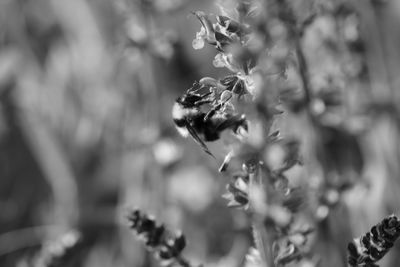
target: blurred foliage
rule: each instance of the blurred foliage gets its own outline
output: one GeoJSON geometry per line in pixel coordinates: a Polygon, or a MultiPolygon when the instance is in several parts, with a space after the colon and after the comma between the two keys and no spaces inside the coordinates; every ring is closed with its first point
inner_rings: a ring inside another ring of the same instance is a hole
{"type": "MultiPolygon", "coordinates": [[[[52,244],[75,229],[80,232],[79,251],[69,256],[60,266],[159,266],[131,233],[122,218],[126,207],[134,206],[153,214],[172,229],[182,229],[188,242],[184,254],[192,262],[209,266],[249,266],[258,260],[252,242],[249,219],[243,211],[228,209],[222,195],[230,178],[217,173],[218,164],[199,149],[196,144],[178,136],[171,117],[171,108],[176,98],[185,92],[193,82],[205,76],[222,77],[227,75],[227,70],[213,67],[215,49],[211,47],[193,51],[192,43],[200,24],[190,11],[202,10],[207,13],[218,13],[218,8],[213,1],[165,0],[67,0],[3,0],[0,4],[0,266],[29,266],[30,261],[46,253],[47,244],[52,244]]],[[[313,253],[321,258],[322,266],[346,266],[346,247],[353,237],[362,235],[389,213],[400,214],[399,121],[400,82],[397,72],[400,68],[400,36],[395,26],[400,24],[400,1],[356,1],[337,9],[338,0],[300,0],[293,4],[296,17],[305,21],[313,11],[318,11],[318,17],[309,22],[301,43],[308,66],[312,99],[309,110],[320,123],[314,124],[300,111],[304,95],[299,86],[301,80],[294,63],[285,70],[286,86],[279,89],[285,113],[277,116],[276,123],[284,135],[299,140],[302,166],[297,166],[285,172],[291,184],[301,187],[306,183],[313,186],[307,193],[310,209],[304,216],[305,221],[317,218],[317,232],[311,235],[313,253]]],[[[381,262],[381,266],[396,266],[400,259],[400,248],[396,245],[381,262]]],[[[211,151],[224,151],[216,156],[221,163],[226,150],[222,141],[211,145],[211,151]]],[[[285,143],[272,148],[277,153],[284,154],[289,145],[285,143]]],[[[269,52],[277,59],[288,51],[276,48],[269,52]]],[[[304,203],[289,203],[293,209],[304,203]]],[[[276,158],[263,155],[272,162],[276,162],[276,158]]]]}

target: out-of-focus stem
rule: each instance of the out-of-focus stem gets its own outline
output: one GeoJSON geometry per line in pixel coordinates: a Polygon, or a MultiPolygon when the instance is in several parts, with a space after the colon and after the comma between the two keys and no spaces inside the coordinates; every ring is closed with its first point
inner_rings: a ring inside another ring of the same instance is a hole
{"type": "Polygon", "coordinates": [[[182,256],[178,256],[176,259],[177,262],[180,266],[185,267],[191,267],[191,265],[188,260],[187,260],[182,256]]]}
{"type": "Polygon", "coordinates": [[[257,193],[258,188],[263,187],[262,178],[258,169],[257,171],[249,173],[249,189],[250,209],[253,219],[252,225],[253,231],[253,236],[256,247],[259,252],[264,266],[269,267],[273,267],[274,263],[272,249],[272,245],[273,241],[266,226],[263,224],[262,215],[257,212],[253,205],[251,200],[257,193]]]}
{"type": "Polygon", "coordinates": [[[305,102],[308,104],[311,100],[311,90],[309,82],[309,76],[308,65],[305,58],[301,45],[300,38],[301,37],[297,36],[295,42],[296,48],[296,52],[298,60],[300,77],[302,81],[304,93],[305,95],[305,102]]]}
{"type": "Polygon", "coordinates": [[[73,175],[65,155],[51,132],[41,120],[36,118],[27,112],[25,112],[20,116],[20,121],[26,137],[47,180],[53,191],[53,195],[55,199],[55,220],[58,225],[63,225],[68,229],[76,225],[78,218],[78,206],[77,202],[78,198],[78,191],[74,176],[73,175]]]}
{"type": "Polygon", "coordinates": [[[43,226],[38,226],[20,229],[0,234],[0,257],[6,256],[8,254],[23,249],[40,245],[43,241],[42,238],[46,235],[56,236],[57,235],[65,230],[63,227],[56,225],[41,225],[43,226]]]}
{"type": "Polygon", "coordinates": [[[393,98],[393,94],[389,84],[389,73],[385,59],[385,52],[382,44],[383,40],[382,34],[378,26],[378,18],[370,1],[350,1],[354,6],[360,15],[362,23],[360,26],[362,35],[367,53],[365,53],[367,68],[368,66],[368,75],[372,90],[371,92],[374,99],[381,102],[390,102],[393,98]]]}

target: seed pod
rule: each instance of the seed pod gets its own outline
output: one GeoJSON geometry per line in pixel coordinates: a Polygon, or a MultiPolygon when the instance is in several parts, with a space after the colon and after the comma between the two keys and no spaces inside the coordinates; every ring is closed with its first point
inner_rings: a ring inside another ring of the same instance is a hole
{"type": "Polygon", "coordinates": [[[400,236],[400,221],[395,215],[391,215],[384,219],[379,223],[371,228],[370,232],[367,233],[359,238],[348,244],[348,263],[352,266],[358,266],[367,264],[367,266],[379,266],[374,263],[383,258],[393,245],[394,241],[400,236]]]}

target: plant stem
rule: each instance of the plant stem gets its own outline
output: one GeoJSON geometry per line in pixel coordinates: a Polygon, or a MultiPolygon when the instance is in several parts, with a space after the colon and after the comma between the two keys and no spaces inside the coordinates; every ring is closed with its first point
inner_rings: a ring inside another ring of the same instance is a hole
{"type": "Polygon", "coordinates": [[[183,267],[191,267],[191,265],[188,260],[187,260],[182,256],[180,255],[176,257],[176,260],[179,265],[183,267]]]}
{"type": "Polygon", "coordinates": [[[304,93],[305,95],[305,101],[307,105],[309,104],[312,98],[311,91],[311,86],[310,86],[308,77],[309,77],[308,69],[308,65],[306,61],[304,53],[301,46],[300,37],[298,34],[296,37],[295,43],[296,47],[296,51],[299,67],[298,65],[300,77],[302,81],[304,93]]]}
{"type": "Polygon", "coordinates": [[[263,218],[262,214],[258,214],[257,210],[253,207],[251,199],[258,194],[256,190],[263,187],[262,178],[259,170],[257,170],[249,174],[249,189],[250,209],[252,213],[253,220],[252,225],[253,232],[253,236],[256,247],[260,254],[262,261],[263,265],[267,267],[273,267],[274,265],[272,249],[272,245],[273,241],[266,227],[263,222],[262,218],[263,218]]]}

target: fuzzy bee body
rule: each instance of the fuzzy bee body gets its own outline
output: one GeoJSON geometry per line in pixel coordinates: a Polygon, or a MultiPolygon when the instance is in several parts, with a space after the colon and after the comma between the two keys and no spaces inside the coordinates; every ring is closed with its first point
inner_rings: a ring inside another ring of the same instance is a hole
{"type": "Polygon", "coordinates": [[[202,95],[193,92],[201,87],[196,84],[184,94],[176,100],[172,110],[172,114],[174,122],[179,133],[184,137],[191,136],[195,142],[199,144],[206,153],[212,155],[205,143],[219,140],[221,132],[227,129],[232,129],[235,133],[241,125],[247,130],[246,120],[244,115],[234,115],[223,112],[219,112],[224,104],[220,103],[206,112],[201,109],[204,104],[211,104],[215,102],[215,99],[210,98],[211,93],[209,92],[202,95]]]}
{"type": "Polygon", "coordinates": [[[187,118],[195,117],[200,113],[199,109],[194,107],[192,108],[187,108],[183,107],[180,103],[176,102],[173,107],[172,114],[174,122],[179,133],[185,138],[189,136],[189,132],[186,128],[187,118]]]}
{"type": "Polygon", "coordinates": [[[184,107],[178,102],[174,104],[173,110],[173,114],[174,122],[178,131],[183,137],[187,137],[191,134],[188,127],[192,127],[201,139],[207,142],[215,141],[219,139],[218,125],[224,121],[224,117],[214,115],[210,118],[205,120],[207,113],[203,112],[198,108],[193,107],[193,108],[184,107]]]}

